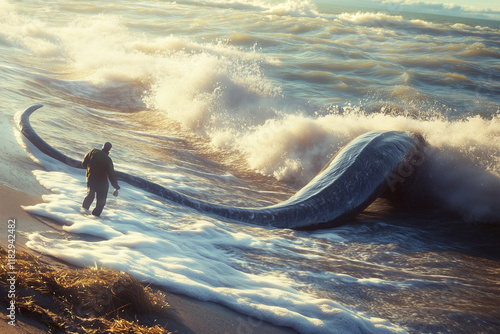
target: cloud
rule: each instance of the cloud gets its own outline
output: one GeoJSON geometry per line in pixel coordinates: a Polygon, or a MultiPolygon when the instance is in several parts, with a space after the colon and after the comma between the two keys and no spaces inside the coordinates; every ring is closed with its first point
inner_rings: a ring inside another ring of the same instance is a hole
{"type": "Polygon", "coordinates": [[[442,3],[412,0],[385,0],[381,2],[390,10],[395,10],[430,13],[434,14],[481,18],[488,19],[500,19],[500,9],[482,8],[469,5],[459,5],[451,3],[442,3]]]}

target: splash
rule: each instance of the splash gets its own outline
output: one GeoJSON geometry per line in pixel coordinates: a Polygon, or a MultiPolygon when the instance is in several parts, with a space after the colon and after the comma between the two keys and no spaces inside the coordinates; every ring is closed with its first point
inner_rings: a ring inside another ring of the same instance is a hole
{"type": "Polygon", "coordinates": [[[261,71],[260,62],[254,55],[236,51],[231,47],[221,45],[211,50],[207,49],[191,53],[181,52],[164,59],[159,70],[155,76],[154,83],[145,98],[146,104],[150,109],[162,112],[192,131],[205,134],[212,129],[248,113],[254,113],[269,114],[269,109],[264,110],[259,106],[265,106],[267,100],[271,100],[280,95],[280,90],[264,77],[261,71]],[[232,54],[226,54],[227,50],[233,50],[232,54]]]}
{"type": "MultiPolygon", "coordinates": [[[[319,14],[314,3],[309,0],[287,0],[285,1],[279,0],[209,0],[201,2],[196,0],[195,5],[200,5],[226,8],[251,10],[260,11],[266,14],[281,16],[294,16],[298,17],[305,16],[318,16],[319,14]]],[[[193,1],[189,0],[179,1],[181,3],[193,4],[193,1]]]]}
{"type": "Polygon", "coordinates": [[[320,15],[315,6],[310,0],[288,0],[288,1],[276,5],[271,7],[264,12],[266,13],[276,15],[284,15],[301,16],[314,17],[320,15]]]}

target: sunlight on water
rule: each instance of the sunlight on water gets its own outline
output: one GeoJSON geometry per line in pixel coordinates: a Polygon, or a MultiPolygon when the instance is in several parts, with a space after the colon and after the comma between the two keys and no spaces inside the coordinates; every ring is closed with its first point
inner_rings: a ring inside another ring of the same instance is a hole
{"type": "Polygon", "coordinates": [[[354,138],[369,131],[396,130],[421,133],[428,143],[423,171],[407,195],[413,200],[398,209],[379,199],[357,221],[335,229],[311,232],[261,228],[218,220],[125,185],[117,199],[110,199],[102,219],[92,218],[79,210],[86,186],[83,175],[41,155],[28,145],[27,149],[48,169],[33,171],[39,183],[51,191],[42,204],[24,208],[29,212],[55,220],[70,237],[64,239],[42,234],[30,234],[29,247],[78,265],[91,265],[95,262],[128,271],[136,277],[203,300],[212,300],[249,315],[305,333],[373,333],[401,332],[420,333],[491,332],[500,325],[497,307],[499,263],[496,246],[500,216],[500,119],[498,61],[500,57],[499,22],[400,12],[393,7],[377,10],[301,0],[120,1],[48,2],[32,1],[0,1],[0,74],[5,100],[1,114],[10,117],[34,103],[46,104],[32,119],[33,128],[51,145],[76,159],[109,139],[113,144],[112,156],[117,169],[139,176],[191,196],[222,205],[257,207],[285,201],[316,175],[335,153],[354,138]]]}

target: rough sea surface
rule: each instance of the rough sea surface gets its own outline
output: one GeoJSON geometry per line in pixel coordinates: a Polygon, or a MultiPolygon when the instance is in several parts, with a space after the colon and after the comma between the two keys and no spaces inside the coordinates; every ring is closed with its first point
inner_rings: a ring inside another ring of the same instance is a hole
{"type": "MultiPolygon", "coordinates": [[[[214,203],[244,207],[266,206],[287,199],[315,176],[337,151],[357,136],[370,131],[391,130],[420,132],[428,142],[425,163],[407,185],[408,199],[397,203],[379,199],[355,220],[337,228],[306,232],[267,228],[221,220],[164,200],[122,183],[119,197],[109,196],[102,218],[91,217],[80,209],[87,188],[82,170],[75,170],[43,156],[28,144],[25,148],[42,166],[33,172],[39,183],[52,192],[42,198],[45,203],[25,208],[28,212],[46,216],[61,225],[65,233],[33,233],[27,246],[73,264],[111,266],[175,292],[220,303],[249,316],[249,328],[257,330],[259,320],[290,327],[302,333],[496,333],[500,327],[500,238],[500,22],[400,12],[391,7],[379,10],[335,5],[324,2],[281,0],[131,1],[0,1],[0,123],[16,132],[15,115],[33,104],[45,104],[32,118],[33,127],[49,144],[76,159],[108,140],[114,144],[111,153],[116,169],[142,177],[188,195],[214,203]]],[[[13,171],[25,168],[22,162],[8,161],[10,147],[3,145],[2,184],[29,192],[13,171]]]]}

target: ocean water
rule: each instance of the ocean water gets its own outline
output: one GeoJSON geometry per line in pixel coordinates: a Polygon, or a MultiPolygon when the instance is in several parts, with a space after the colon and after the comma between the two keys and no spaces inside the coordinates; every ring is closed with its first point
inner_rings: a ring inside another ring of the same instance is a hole
{"type": "MultiPolygon", "coordinates": [[[[421,132],[429,144],[419,178],[409,189],[411,200],[398,204],[379,199],[355,220],[337,228],[306,232],[260,227],[219,219],[162,199],[122,183],[119,197],[110,196],[102,218],[89,217],[80,207],[86,190],[84,174],[44,156],[28,144],[19,143],[41,166],[33,173],[40,184],[51,191],[42,204],[24,208],[28,212],[48,217],[59,224],[64,233],[37,233],[29,235],[29,247],[77,265],[104,265],[127,271],[138,278],[199,299],[217,302],[250,316],[245,330],[257,333],[260,320],[292,328],[301,333],[496,333],[500,327],[500,254],[498,246],[500,224],[500,22],[400,12],[393,6],[378,10],[302,0],[112,1],[0,1],[0,69],[1,95],[0,116],[16,130],[15,115],[35,103],[45,105],[31,117],[34,128],[49,144],[76,159],[108,140],[114,144],[111,154],[116,169],[139,176],[190,196],[220,204],[247,207],[266,206],[287,199],[313,178],[337,151],[354,138],[368,131],[389,130],[421,132]]],[[[0,181],[15,188],[23,185],[5,173],[0,181]]],[[[23,164],[10,161],[9,167],[23,169],[23,164]]]]}

